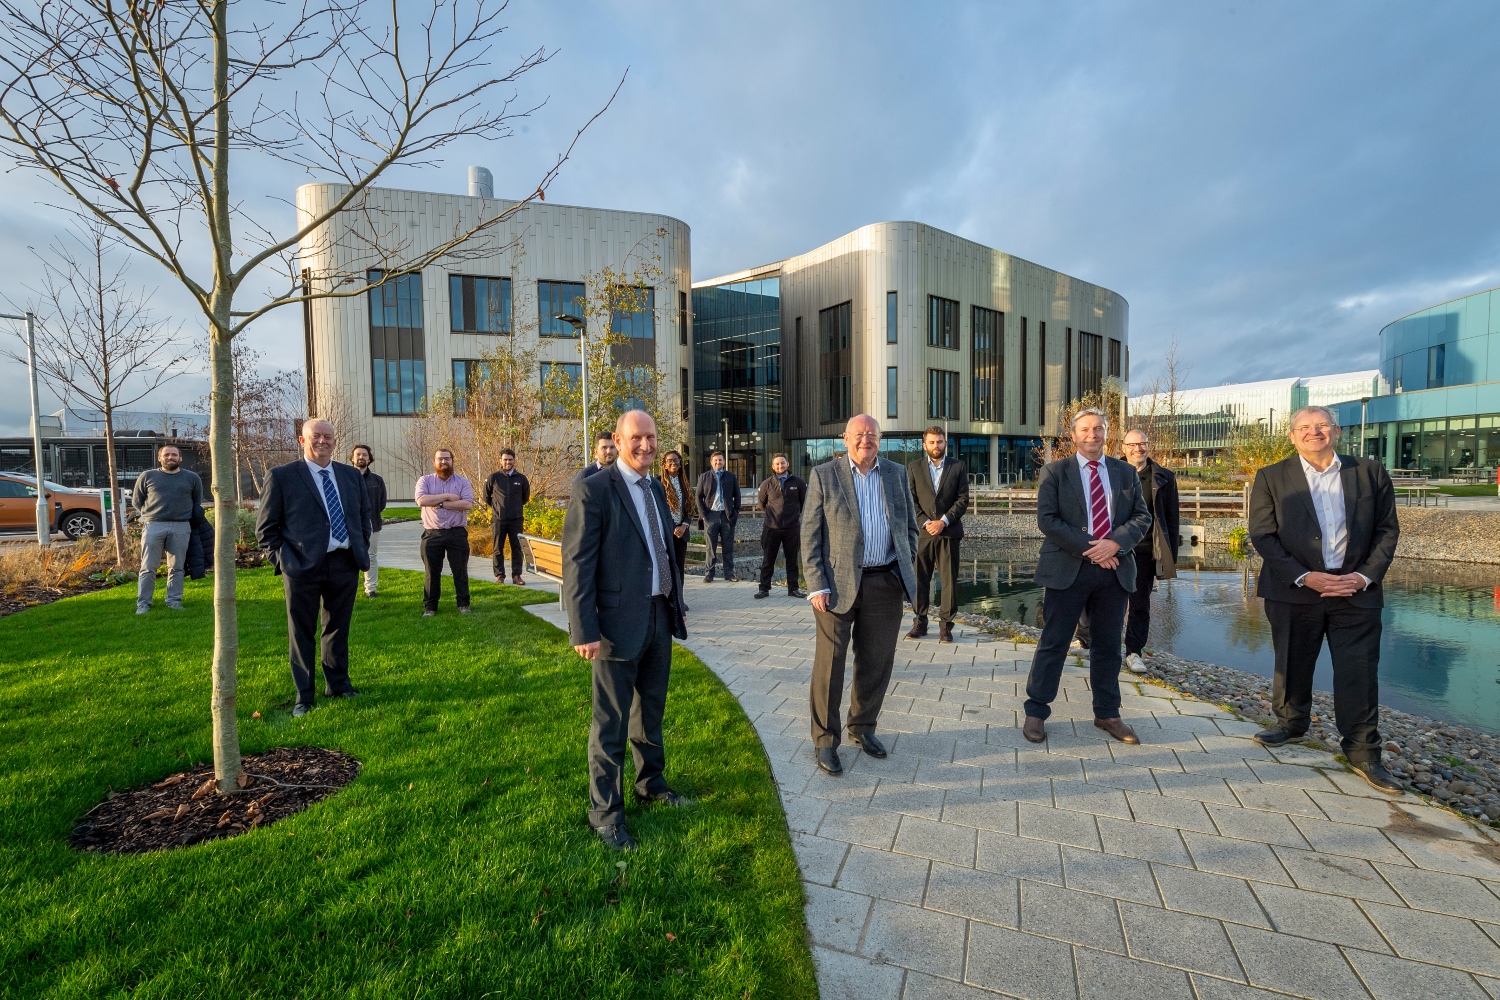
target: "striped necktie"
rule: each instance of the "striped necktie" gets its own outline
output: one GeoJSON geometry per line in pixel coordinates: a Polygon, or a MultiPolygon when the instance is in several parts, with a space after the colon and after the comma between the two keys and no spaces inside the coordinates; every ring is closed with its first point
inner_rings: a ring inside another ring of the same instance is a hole
{"type": "Polygon", "coordinates": [[[333,537],[340,544],[348,541],[347,525],[343,508],[329,469],[324,468],[320,470],[323,495],[328,508],[329,519],[333,537]]]}
{"type": "Polygon", "coordinates": [[[1091,532],[1095,539],[1103,539],[1108,537],[1111,531],[1111,526],[1105,494],[1098,470],[1099,461],[1089,461],[1090,479],[1091,532]]]}

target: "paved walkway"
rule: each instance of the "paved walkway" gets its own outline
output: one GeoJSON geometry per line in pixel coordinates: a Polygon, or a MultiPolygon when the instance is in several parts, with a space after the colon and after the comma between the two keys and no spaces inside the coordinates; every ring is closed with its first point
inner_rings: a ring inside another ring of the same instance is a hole
{"type": "MultiPolygon", "coordinates": [[[[811,611],[779,590],[766,601],[753,601],[754,585],[688,582],[690,648],[726,681],[761,735],[781,792],[806,890],[808,923],[824,1000],[978,1000],[989,997],[1238,1000],[1274,997],[1500,999],[1500,843],[1453,815],[1409,797],[1380,797],[1326,754],[1296,747],[1272,754],[1247,739],[1255,727],[1205,704],[1148,684],[1126,683],[1123,712],[1143,740],[1137,748],[1109,741],[1093,725],[1085,669],[1069,667],[1044,747],[1027,744],[1017,727],[1031,650],[961,626],[953,645],[902,640],[879,727],[891,753],[883,762],[843,747],[844,777],[817,772],[808,732],[808,690],[814,641],[811,611]]],[[[556,604],[530,608],[554,623],[561,621],[556,604]]]]}

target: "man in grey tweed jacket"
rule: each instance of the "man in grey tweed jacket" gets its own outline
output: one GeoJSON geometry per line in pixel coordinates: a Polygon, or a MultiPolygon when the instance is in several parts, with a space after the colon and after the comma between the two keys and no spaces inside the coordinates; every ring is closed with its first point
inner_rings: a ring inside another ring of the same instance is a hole
{"type": "Polygon", "coordinates": [[[905,467],[879,457],[880,428],[873,417],[858,414],[848,422],[843,438],[848,452],[812,469],[802,520],[802,545],[810,600],[815,610],[817,640],[810,694],[812,735],[819,767],[830,775],[841,775],[839,712],[848,646],[854,643],[854,672],[847,725],[851,742],[872,756],[883,759],[887,752],[875,734],[876,722],[889,682],[906,600],[917,592],[913,566],[918,532],[905,467]]]}

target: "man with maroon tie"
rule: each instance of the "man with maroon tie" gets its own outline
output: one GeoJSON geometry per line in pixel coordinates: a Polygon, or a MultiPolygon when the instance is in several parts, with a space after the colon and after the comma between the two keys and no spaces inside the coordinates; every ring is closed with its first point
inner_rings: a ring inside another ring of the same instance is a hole
{"type": "MultiPolygon", "coordinates": [[[[1027,682],[1023,736],[1037,744],[1046,738],[1045,724],[1080,615],[1086,610],[1096,636],[1120,636],[1130,593],[1136,585],[1135,547],[1151,528],[1152,518],[1144,500],[1139,477],[1132,466],[1104,455],[1109,419],[1103,411],[1090,408],[1076,413],[1070,429],[1077,454],[1045,465],[1038,486],[1038,525],[1044,536],[1034,580],[1046,588],[1043,609],[1044,625],[1027,682]]],[[[1091,692],[1096,726],[1123,743],[1139,743],[1137,735],[1120,717],[1120,642],[1099,640],[1090,646],[1091,692]]]]}

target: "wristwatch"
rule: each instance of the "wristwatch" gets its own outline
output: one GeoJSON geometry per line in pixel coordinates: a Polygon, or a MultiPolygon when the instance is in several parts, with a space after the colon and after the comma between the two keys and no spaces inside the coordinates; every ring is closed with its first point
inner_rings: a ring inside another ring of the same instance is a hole
{"type": "Polygon", "coordinates": [[[444,505],[444,501],[440,501],[436,506],[440,509],[443,509],[444,505]]]}

